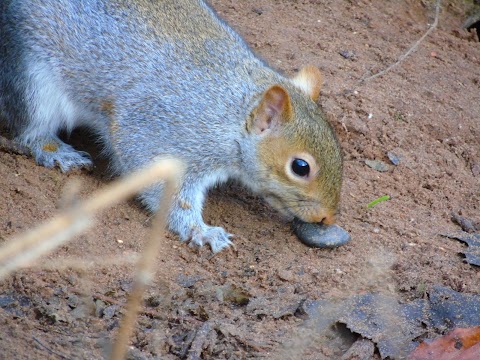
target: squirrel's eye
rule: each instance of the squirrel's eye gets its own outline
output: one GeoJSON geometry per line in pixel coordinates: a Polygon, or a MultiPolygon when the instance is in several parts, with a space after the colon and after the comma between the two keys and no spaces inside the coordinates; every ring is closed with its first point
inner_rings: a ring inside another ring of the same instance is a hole
{"type": "Polygon", "coordinates": [[[301,159],[294,159],[291,164],[291,168],[293,172],[297,175],[301,177],[306,177],[309,175],[310,171],[310,167],[308,163],[305,160],[301,159]]]}

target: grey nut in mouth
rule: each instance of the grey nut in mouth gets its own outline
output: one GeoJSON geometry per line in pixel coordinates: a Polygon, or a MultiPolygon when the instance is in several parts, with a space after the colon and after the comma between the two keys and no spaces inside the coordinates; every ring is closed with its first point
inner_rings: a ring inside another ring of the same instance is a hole
{"type": "Polygon", "coordinates": [[[345,244],[351,240],[351,237],[349,233],[338,225],[326,225],[322,223],[308,223],[296,218],[292,221],[292,229],[302,243],[310,247],[325,248],[334,248],[345,244]]]}

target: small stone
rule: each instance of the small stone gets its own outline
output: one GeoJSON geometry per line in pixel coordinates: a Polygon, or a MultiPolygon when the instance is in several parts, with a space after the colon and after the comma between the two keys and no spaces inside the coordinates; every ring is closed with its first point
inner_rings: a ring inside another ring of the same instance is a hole
{"type": "Polygon", "coordinates": [[[353,60],[355,59],[355,53],[354,51],[346,50],[343,50],[339,51],[339,53],[342,57],[346,59],[353,60]]]}
{"type": "Polygon", "coordinates": [[[345,244],[351,240],[351,237],[349,233],[338,225],[327,225],[320,223],[307,223],[295,218],[292,224],[293,231],[297,236],[301,242],[310,247],[325,248],[331,248],[340,246],[345,244]]]}
{"type": "Polygon", "coordinates": [[[476,177],[480,175],[480,165],[478,164],[474,164],[473,166],[472,164],[471,170],[474,177],[476,177]]]}
{"type": "Polygon", "coordinates": [[[398,166],[400,163],[400,157],[395,154],[396,153],[391,152],[387,152],[387,156],[393,165],[398,166]]]}
{"type": "Polygon", "coordinates": [[[386,172],[390,169],[389,168],[388,164],[384,163],[383,161],[377,160],[370,160],[368,159],[364,161],[366,165],[377,171],[382,172],[386,172]]]}
{"type": "Polygon", "coordinates": [[[294,280],[294,276],[291,271],[283,270],[279,270],[278,273],[278,277],[282,280],[286,281],[291,282],[294,280]]]}
{"type": "Polygon", "coordinates": [[[106,303],[98,299],[95,302],[95,315],[100,318],[101,317],[102,317],[104,309],[106,308],[106,303]]]}
{"type": "Polygon", "coordinates": [[[68,296],[67,301],[68,306],[73,309],[77,307],[79,302],[79,299],[77,295],[73,294],[72,294],[68,296]]]}
{"type": "Polygon", "coordinates": [[[110,306],[109,306],[104,309],[103,310],[103,318],[106,319],[110,319],[114,317],[119,308],[119,306],[117,305],[112,305],[110,306]]]}

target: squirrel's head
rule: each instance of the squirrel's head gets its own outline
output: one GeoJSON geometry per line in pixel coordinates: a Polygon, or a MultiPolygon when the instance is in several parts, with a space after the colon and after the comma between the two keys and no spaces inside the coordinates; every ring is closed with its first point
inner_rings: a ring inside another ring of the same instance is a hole
{"type": "Polygon", "coordinates": [[[260,183],[255,185],[273,207],[285,214],[297,217],[306,222],[322,222],[329,224],[334,223],[340,196],[342,181],[342,159],[339,144],[332,128],[316,103],[319,95],[322,82],[320,71],[316,67],[306,66],[288,83],[273,85],[262,94],[258,104],[250,115],[246,125],[247,132],[257,138],[257,173],[254,179],[260,183]]]}

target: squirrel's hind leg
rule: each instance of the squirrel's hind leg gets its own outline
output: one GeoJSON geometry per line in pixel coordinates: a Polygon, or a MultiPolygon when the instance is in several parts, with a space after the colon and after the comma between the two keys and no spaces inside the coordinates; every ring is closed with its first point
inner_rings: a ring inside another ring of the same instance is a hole
{"type": "Polygon", "coordinates": [[[76,150],[71,146],[63,142],[56,134],[63,129],[70,133],[88,114],[73,102],[49,68],[40,64],[35,64],[29,67],[27,76],[29,80],[24,88],[25,93],[23,104],[25,108],[23,113],[27,117],[22,122],[20,129],[16,129],[18,135],[16,140],[30,149],[37,164],[50,168],[58,166],[64,173],[74,168],[89,168],[93,165],[90,155],[85,152],[76,150]]]}
{"type": "Polygon", "coordinates": [[[91,168],[93,164],[90,156],[87,152],[75,150],[72,146],[65,143],[55,135],[42,135],[26,142],[26,144],[30,149],[37,164],[41,165],[48,168],[52,168],[58,166],[62,172],[67,172],[76,168],[91,168]]]}

